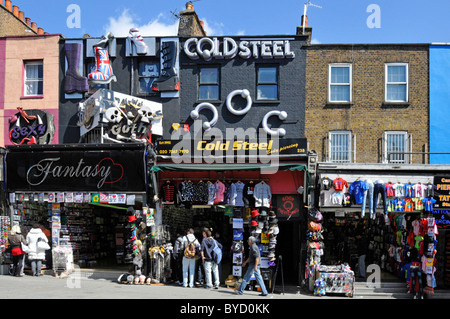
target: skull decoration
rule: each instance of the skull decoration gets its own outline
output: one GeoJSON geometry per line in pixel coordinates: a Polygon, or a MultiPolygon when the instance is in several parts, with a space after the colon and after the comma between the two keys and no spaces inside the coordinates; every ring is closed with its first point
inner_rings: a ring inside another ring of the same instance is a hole
{"type": "Polygon", "coordinates": [[[141,120],[142,122],[146,123],[150,123],[150,122],[153,118],[153,114],[151,109],[147,106],[143,105],[138,111],[139,116],[140,114],[141,120]]]}
{"type": "Polygon", "coordinates": [[[106,119],[110,122],[116,123],[120,123],[123,118],[122,113],[117,107],[111,107],[106,110],[105,115],[106,119]]]}

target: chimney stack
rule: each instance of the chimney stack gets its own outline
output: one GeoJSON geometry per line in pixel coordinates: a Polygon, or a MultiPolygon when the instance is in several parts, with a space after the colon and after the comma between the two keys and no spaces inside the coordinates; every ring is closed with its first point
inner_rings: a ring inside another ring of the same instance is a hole
{"type": "Polygon", "coordinates": [[[296,34],[299,35],[306,35],[307,37],[307,41],[306,39],[307,44],[310,44],[311,42],[312,31],[312,27],[308,26],[308,17],[304,15],[302,15],[301,20],[301,25],[299,26],[297,26],[297,30],[296,34]]]}
{"type": "Polygon", "coordinates": [[[194,5],[190,2],[186,2],[186,10],[182,11],[179,13],[182,18],[184,22],[183,24],[180,23],[178,27],[178,36],[183,37],[199,37],[206,36],[206,33],[203,27],[203,22],[199,20],[198,16],[194,10],[194,5]]]}
{"type": "Polygon", "coordinates": [[[5,8],[9,11],[11,11],[11,0],[5,0],[5,8]]]}
{"type": "Polygon", "coordinates": [[[23,11],[19,11],[19,19],[24,22],[25,22],[24,13],[23,11]]]}
{"type": "Polygon", "coordinates": [[[28,17],[26,17],[25,20],[26,24],[30,27],[31,27],[31,19],[28,17]]]}
{"type": "Polygon", "coordinates": [[[44,33],[43,28],[38,28],[38,34],[43,35],[44,33]]]}
{"type": "Polygon", "coordinates": [[[37,34],[37,24],[34,22],[32,22],[31,25],[32,30],[36,32],[37,34]]]}

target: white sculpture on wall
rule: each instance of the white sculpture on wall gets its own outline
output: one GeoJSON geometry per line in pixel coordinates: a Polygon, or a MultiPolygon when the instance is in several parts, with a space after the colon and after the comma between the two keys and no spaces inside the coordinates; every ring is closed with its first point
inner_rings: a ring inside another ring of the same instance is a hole
{"type": "Polygon", "coordinates": [[[267,134],[274,136],[278,136],[282,137],[282,136],[286,135],[286,131],[284,128],[270,129],[267,123],[269,117],[274,116],[278,116],[279,119],[283,121],[287,118],[287,112],[283,111],[279,111],[275,110],[276,111],[271,111],[267,113],[264,117],[262,121],[262,124],[263,128],[267,134]]]}
{"type": "Polygon", "coordinates": [[[242,90],[235,90],[230,93],[227,97],[226,102],[227,109],[233,114],[238,116],[246,114],[251,108],[252,106],[252,100],[250,94],[250,92],[246,89],[242,90]],[[247,103],[245,108],[241,110],[235,110],[231,104],[231,100],[238,94],[240,94],[242,98],[246,99],[247,103]]]}
{"type": "Polygon", "coordinates": [[[190,116],[191,118],[195,120],[199,118],[199,112],[204,109],[208,109],[212,111],[213,115],[213,118],[208,123],[208,121],[203,123],[203,130],[208,131],[217,123],[218,119],[218,112],[215,106],[209,103],[205,103],[198,104],[195,109],[191,111],[190,116]]]}

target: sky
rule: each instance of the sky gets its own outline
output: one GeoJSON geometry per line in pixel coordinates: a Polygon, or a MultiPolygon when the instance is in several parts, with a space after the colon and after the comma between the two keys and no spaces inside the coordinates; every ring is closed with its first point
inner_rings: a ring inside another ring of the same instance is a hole
{"type": "MultiPolygon", "coordinates": [[[[312,42],[317,44],[388,43],[450,43],[450,0],[310,0],[312,5],[307,7],[308,24],[312,27],[312,42]]],[[[12,0],[12,4],[18,6],[21,11],[46,32],[61,34],[68,38],[80,38],[86,33],[96,38],[111,31],[116,37],[126,36],[130,28],[137,27],[143,36],[173,36],[177,34],[178,22],[177,13],[185,9],[186,0],[137,0],[131,1],[107,0],[12,0]]],[[[216,36],[295,35],[297,26],[301,26],[301,18],[306,0],[229,0],[225,1],[209,0],[192,0],[195,10],[200,19],[204,21],[208,36],[216,36]]]]}

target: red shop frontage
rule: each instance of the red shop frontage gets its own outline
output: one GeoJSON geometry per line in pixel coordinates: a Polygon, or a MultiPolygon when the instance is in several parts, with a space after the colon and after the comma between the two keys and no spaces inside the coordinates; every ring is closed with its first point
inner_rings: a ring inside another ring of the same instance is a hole
{"type": "Polygon", "coordinates": [[[221,271],[221,283],[227,282],[232,278],[238,282],[245,272],[241,265],[247,257],[247,239],[251,235],[257,238],[262,257],[261,262],[262,274],[268,288],[278,287],[282,283],[298,284],[303,271],[302,252],[304,248],[306,223],[304,219],[308,196],[307,154],[280,156],[276,165],[268,164],[243,162],[211,163],[174,163],[169,157],[157,155],[158,160],[151,169],[151,178],[156,194],[154,199],[156,203],[155,224],[168,225],[172,236],[176,236],[177,231],[193,228],[197,239],[201,240],[201,231],[205,226],[211,230],[216,239],[219,238],[223,246],[223,255],[221,271]],[[245,250],[239,251],[235,248],[243,246],[245,250]]]}

